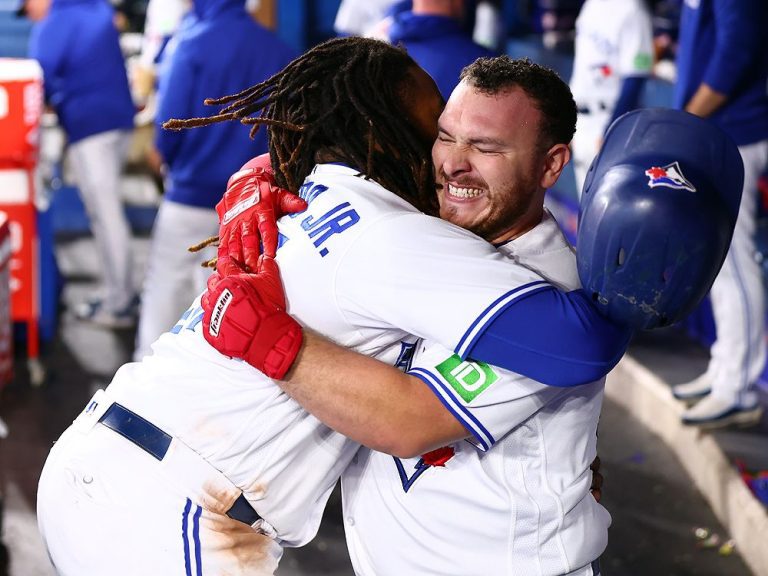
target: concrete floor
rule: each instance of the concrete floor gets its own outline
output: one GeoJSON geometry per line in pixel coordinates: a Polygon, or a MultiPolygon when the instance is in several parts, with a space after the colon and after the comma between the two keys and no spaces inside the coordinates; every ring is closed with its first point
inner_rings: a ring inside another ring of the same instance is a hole
{"type": "MultiPolygon", "coordinates": [[[[30,386],[22,349],[17,351],[16,378],[0,394],[0,417],[8,423],[10,435],[0,442],[0,486],[5,495],[5,513],[2,537],[9,559],[0,563],[0,576],[41,576],[52,574],[37,534],[34,515],[36,483],[49,446],[82,408],[94,390],[107,384],[114,370],[129,359],[133,348],[133,332],[108,332],[80,324],[69,316],[65,306],[86,297],[98,272],[90,237],[57,240],[58,263],[67,281],[62,298],[63,307],[56,338],[44,348],[47,379],[40,389],[30,386]]],[[[603,502],[613,516],[609,545],[602,559],[605,576],[747,576],[751,574],[736,549],[732,555],[720,555],[716,548],[704,548],[693,532],[698,527],[706,528],[725,542],[729,537],[674,456],[662,441],[616,404],[607,401],[601,421],[599,447],[605,481],[603,502]]],[[[317,539],[302,549],[286,551],[278,576],[342,576],[353,575],[344,543],[338,493],[334,493],[317,539]]],[[[707,354],[680,335],[668,333],[636,341],[632,353],[652,364],[655,350],[676,346],[680,351],[674,366],[653,366],[669,373],[671,382],[682,381],[702,370],[707,354]]],[[[758,429],[722,433],[723,441],[746,452],[752,463],[764,452],[765,424],[758,429]],[[753,440],[755,450],[745,449],[753,440]]],[[[146,238],[138,238],[135,245],[140,256],[137,268],[140,272],[148,245],[146,238]]]]}

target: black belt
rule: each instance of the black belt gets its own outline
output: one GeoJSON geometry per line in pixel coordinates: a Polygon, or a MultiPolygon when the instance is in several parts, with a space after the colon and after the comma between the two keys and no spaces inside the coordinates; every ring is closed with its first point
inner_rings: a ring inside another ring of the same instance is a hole
{"type": "MultiPolygon", "coordinates": [[[[99,422],[127,439],[160,461],[165,457],[171,442],[172,437],[148,421],[118,403],[112,403],[99,420],[99,422]]],[[[229,517],[248,525],[252,525],[262,517],[255,511],[242,493],[225,514],[229,517]]]]}

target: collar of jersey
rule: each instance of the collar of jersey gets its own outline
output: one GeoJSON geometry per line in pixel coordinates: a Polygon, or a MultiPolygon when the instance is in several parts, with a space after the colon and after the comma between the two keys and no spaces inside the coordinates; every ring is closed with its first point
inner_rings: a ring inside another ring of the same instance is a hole
{"type": "Polygon", "coordinates": [[[363,173],[357,169],[340,162],[329,162],[327,163],[315,164],[311,174],[347,174],[355,176],[359,175],[363,175],[363,173]]]}
{"type": "Polygon", "coordinates": [[[493,243],[493,246],[498,249],[507,247],[506,252],[537,252],[541,250],[542,244],[553,236],[558,230],[558,226],[554,217],[549,210],[545,207],[541,222],[532,229],[517,237],[500,243],[493,243]]]}

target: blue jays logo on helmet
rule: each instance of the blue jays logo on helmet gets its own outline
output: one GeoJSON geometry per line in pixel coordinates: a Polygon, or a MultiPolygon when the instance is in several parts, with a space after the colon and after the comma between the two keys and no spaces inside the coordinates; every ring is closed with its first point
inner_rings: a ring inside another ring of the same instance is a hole
{"type": "Polygon", "coordinates": [[[676,161],[663,167],[654,166],[645,171],[645,175],[649,177],[648,187],[654,187],[662,186],[676,189],[683,189],[692,192],[696,192],[695,188],[684,176],[678,162],[676,161]]]}
{"type": "Polygon", "coordinates": [[[577,263],[582,285],[602,311],[615,321],[639,329],[669,325],[683,318],[704,298],[719,271],[729,247],[739,207],[744,177],[742,160],[737,147],[725,133],[709,121],[682,111],[667,109],[643,109],[627,113],[615,121],[607,132],[600,152],[593,162],[587,175],[581,200],[577,238],[577,263]]]}

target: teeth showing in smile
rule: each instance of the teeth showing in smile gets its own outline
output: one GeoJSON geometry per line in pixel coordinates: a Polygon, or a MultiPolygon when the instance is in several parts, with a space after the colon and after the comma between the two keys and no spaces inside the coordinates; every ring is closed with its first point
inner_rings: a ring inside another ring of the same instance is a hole
{"type": "Polygon", "coordinates": [[[479,196],[483,192],[478,189],[456,187],[449,184],[448,189],[450,195],[461,198],[471,198],[479,196]]]}

